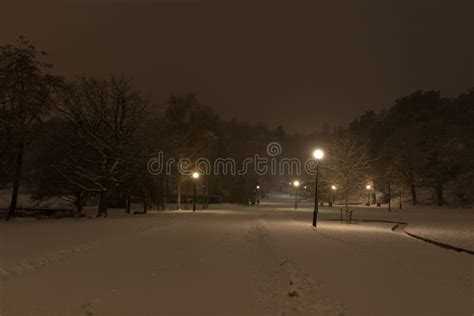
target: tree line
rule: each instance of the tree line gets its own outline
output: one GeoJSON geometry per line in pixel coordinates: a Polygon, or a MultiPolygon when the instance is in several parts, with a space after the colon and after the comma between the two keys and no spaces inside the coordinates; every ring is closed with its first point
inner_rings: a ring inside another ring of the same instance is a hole
{"type": "Polygon", "coordinates": [[[348,130],[359,138],[371,140],[371,156],[378,159],[371,166],[371,176],[374,180],[374,185],[387,191],[395,184],[402,187],[410,193],[411,203],[415,205],[420,202],[418,195],[419,189],[430,189],[434,194],[431,200],[440,206],[445,204],[445,193],[448,188],[457,199],[458,204],[472,202],[474,167],[474,88],[454,98],[442,97],[439,91],[416,91],[407,96],[396,99],[393,106],[379,113],[368,111],[351,123],[348,130]]]}
{"type": "MultiPolygon", "coordinates": [[[[413,205],[418,203],[417,189],[421,187],[433,187],[438,205],[444,204],[443,195],[446,185],[453,186],[462,204],[470,198],[473,181],[473,148],[474,89],[453,98],[442,97],[438,91],[417,91],[408,96],[397,99],[392,107],[378,113],[369,110],[345,128],[328,129],[309,135],[287,134],[283,127],[272,129],[235,120],[222,120],[211,107],[202,104],[194,94],[172,95],[163,107],[156,105],[135,86],[131,78],[122,74],[100,79],[86,74],[68,80],[53,73],[51,64],[44,61],[48,56],[21,36],[16,43],[0,46],[0,187],[11,192],[8,217],[14,216],[21,186],[29,189],[35,202],[55,198],[65,199],[74,204],[79,214],[90,200],[97,200],[99,216],[106,215],[109,207],[124,207],[129,213],[131,202],[141,201],[145,212],[148,207],[164,210],[170,201],[179,206],[188,201],[191,180],[172,168],[171,174],[150,175],[146,163],[159,152],[166,152],[167,158],[195,160],[201,158],[234,157],[238,162],[257,153],[265,156],[267,143],[277,141],[282,144],[286,154],[304,159],[312,145],[324,144],[328,159],[321,164],[325,191],[330,183],[337,183],[341,198],[348,204],[351,197],[358,194],[365,183],[370,183],[389,200],[392,187],[402,187],[410,189],[413,205]]],[[[251,170],[243,175],[208,175],[200,179],[200,195],[219,198],[231,202],[247,203],[254,197],[256,184],[264,184],[268,187],[282,179],[269,176],[260,176],[251,170]]],[[[311,187],[311,176],[301,175],[311,187]]]]}
{"type": "MultiPolygon", "coordinates": [[[[231,156],[247,147],[248,152],[255,150],[255,139],[262,143],[272,138],[272,132],[262,126],[252,126],[242,122],[221,120],[212,108],[201,104],[194,94],[176,95],[169,97],[165,106],[156,105],[134,85],[133,80],[125,75],[111,76],[103,80],[86,74],[68,80],[53,73],[52,65],[43,61],[48,56],[21,36],[16,43],[0,46],[0,188],[10,190],[9,218],[13,216],[17,207],[20,187],[27,188],[35,202],[39,202],[54,198],[65,199],[74,204],[80,214],[90,197],[97,200],[99,216],[106,215],[108,207],[123,203],[128,212],[132,201],[142,201],[145,211],[149,206],[165,209],[170,199],[179,205],[188,202],[190,179],[181,175],[175,167],[170,174],[152,175],[148,172],[147,162],[159,152],[166,152],[167,158],[195,160],[199,157],[231,156]],[[247,135],[247,141],[241,141],[247,135]]],[[[214,192],[216,196],[225,196],[228,201],[244,202],[249,193],[243,188],[250,187],[251,176],[244,176],[233,179],[229,174],[214,178],[202,179],[203,190],[214,192]]]]}

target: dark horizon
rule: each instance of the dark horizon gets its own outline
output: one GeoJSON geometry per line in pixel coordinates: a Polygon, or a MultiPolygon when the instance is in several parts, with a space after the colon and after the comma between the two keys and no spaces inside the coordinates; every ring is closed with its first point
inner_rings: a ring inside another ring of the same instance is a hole
{"type": "Polygon", "coordinates": [[[48,61],[54,64],[56,73],[68,76],[85,73],[99,76],[123,72],[133,77],[138,87],[151,95],[155,103],[163,103],[171,93],[195,92],[201,102],[213,107],[223,119],[236,119],[253,123],[263,122],[271,128],[282,125],[291,132],[318,132],[325,121],[332,126],[344,126],[368,109],[378,110],[391,106],[396,98],[419,90],[440,90],[443,96],[455,96],[472,88],[474,81],[473,60],[474,51],[472,14],[474,5],[471,1],[458,1],[454,4],[441,1],[418,1],[407,3],[396,3],[391,1],[328,3],[302,1],[292,5],[279,1],[263,1],[258,4],[242,3],[219,3],[211,1],[63,1],[49,1],[47,5],[26,0],[5,3],[0,13],[0,37],[3,43],[14,42],[19,35],[24,35],[35,45],[49,53],[48,61]]]}

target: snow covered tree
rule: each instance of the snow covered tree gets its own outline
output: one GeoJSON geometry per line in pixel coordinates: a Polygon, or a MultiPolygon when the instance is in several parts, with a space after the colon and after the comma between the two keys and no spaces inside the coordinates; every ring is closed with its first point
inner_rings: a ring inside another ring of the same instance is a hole
{"type": "Polygon", "coordinates": [[[66,84],[61,92],[57,109],[61,116],[67,123],[71,130],[70,149],[66,156],[56,164],[56,170],[72,184],[87,192],[99,192],[98,216],[107,215],[107,208],[110,191],[124,181],[129,175],[129,165],[133,165],[140,149],[133,145],[133,137],[137,130],[144,126],[149,103],[132,85],[131,81],[124,76],[113,76],[107,80],[101,80],[90,77],[82,77],[66,84]]]}
{"type": "Polygon", "coordinates": [[[356,137],[346,132],[335,136],[328,154],[328,161],[325,165],[328,171],[328,178],[337,183],[339,191],[344,201],[346,208],[348,207],[349,197],[354,193],[359,191],[365,186],[367,179],[367,175],[370,164],[373,160],[370,155],[370,148],[368,142],[362,142],[356,137]]]}

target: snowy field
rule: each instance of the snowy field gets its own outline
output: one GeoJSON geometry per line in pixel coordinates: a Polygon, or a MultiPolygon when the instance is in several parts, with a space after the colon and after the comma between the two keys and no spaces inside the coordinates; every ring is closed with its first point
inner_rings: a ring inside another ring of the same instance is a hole
{"type": "Polygon", "coordinates": [[[318,229],[311,228],[311,204],[303,204],[295,212],[290,201],[274,201],[254,207],[227,205],[212,206],[210,210],[153,212],[146,215],[125,215],[122,210],[111,210],[109,218],[89,218],[48,220],[18,219],[11,223],[0,222],[1,259],[0,264],[1,291],[0,312],[2,316],[11,315],[473,315],[473,255],[449,250],[406,236],[403,229],[449,244],[473,250],[473,209],[410,208],[389,213],[383,208],[354,208],[355,223],[350,225],[331,220],[339,218],[338,208],[321,207],[318,229]],[[392,231],[396,221],[409,224],[392,231]]]}

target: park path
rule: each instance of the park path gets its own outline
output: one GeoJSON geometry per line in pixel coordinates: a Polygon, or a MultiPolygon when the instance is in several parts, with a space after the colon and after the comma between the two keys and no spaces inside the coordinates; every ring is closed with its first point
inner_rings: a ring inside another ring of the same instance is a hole
{"type": "Polygon", "coordinates": [[[439,248],[391,231],[391,224],[361,222],[351,226],[322,219],[317,230],[310,226],[311,211],[292,211],[264,206],[257,208],[230,206],[225,209],[193,212],[165,212],[134,217],[99,219],[19,222],[8,227],[1,236],[6,260],[1,260],[3,270],[10,272],[1,285],[1,315],[148,315],[152,314],[175,315],[368,315],[469,315],[473,309],[473,256],[439,248]],[[14,274],[15,262],[23,262],[28,266],[14,274]],[[27,231],[36,248],[28,251],[27,231]],[[44,257],[43,264],[33,265],[37,256],[44,257]],[[67,252],[67,246],[83,251],[67,252]],[[60,239],[67,232],[68,240],[60,239]],[[24,246],[19,251],[15,245],[24,246]],[[29,253],[28,259],[21,259],[29,253]]]}

